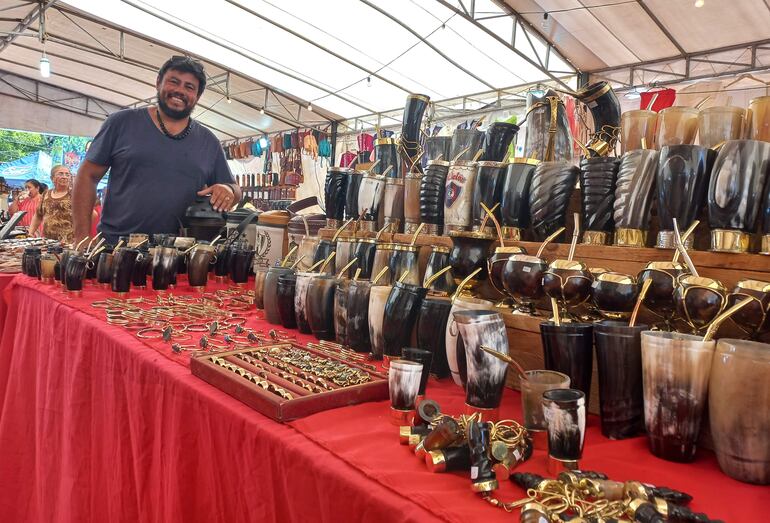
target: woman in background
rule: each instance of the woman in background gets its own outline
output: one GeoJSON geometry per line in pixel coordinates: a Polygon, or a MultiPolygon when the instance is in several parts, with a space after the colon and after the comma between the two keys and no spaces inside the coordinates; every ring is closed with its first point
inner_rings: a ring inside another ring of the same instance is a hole
{"type": "MultiPolygon", "coordinates": [[[[19,223],[19,225],[29,227],[32,223],[35,215],[42,199],[41,192],[41,183],[34,179],[30,179],[25,182],[25,192],[20,194],[17,190],[13,194],[13,201],[9,208],[9,214],[12,215],[20,211],[25,211],[26,213],[19,223]]],[[[36,229],[30,228],[31,235],[36,229]]]]}
{"type": "Polygon", "coordinates": [[[36,233],[42,222],[44,237],[58,240],[63,243],[71,243],[73,235],[71,189],[71,180],[72,176],[70,171],[65,165],[55,165],[50,172],[53,183],[53,189],[46,191],[34,216],[30,229],[36,233]]]}

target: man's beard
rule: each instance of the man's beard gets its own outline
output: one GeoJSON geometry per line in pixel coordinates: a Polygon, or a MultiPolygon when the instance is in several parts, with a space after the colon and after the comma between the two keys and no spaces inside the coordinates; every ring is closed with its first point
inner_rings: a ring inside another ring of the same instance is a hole
{"type": "Polygon", "coordinates": [[[177,120],[181,120],[189,117],[193,109],[195,104],[187,105],[184,109],[178,110],[171,108],[165,101],[163,97],[159,91],[157,94],[158,104],[163,113],[170,118],[177,120]]]}

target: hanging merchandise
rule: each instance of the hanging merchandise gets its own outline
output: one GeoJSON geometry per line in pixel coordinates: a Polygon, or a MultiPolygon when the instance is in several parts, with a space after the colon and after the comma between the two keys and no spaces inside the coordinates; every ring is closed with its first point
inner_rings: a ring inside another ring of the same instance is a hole
{"type": "Polygon", "coordinates": [[[325,138],[318,142],[318,156],[329,159],[331,156],[331,142],[325,138]]]}
{"type": "Polygon", "coordinates": [[[646,109],[658,112],[666,108],[673,106],[676,99],[676,91],[673,89],[667,88],[658,90],[641,93],[640,106],[641,109],[646,109]],[[650,108],[651,101],[653,102],[654,97],[654,102],[650,108]]]}
{"type": "Polygon", "coordinates": [[[374,137],[370,134],[366,133],[362,133],[357,137],[358,149],[361,152],[371,152],[374,148],[374,137]]]}
{"type": "Polygon", "coordinates": [[[316,137],[311,132],[307,132],[304,136],[303,141],[303,147],[304,151],[311,155],[313,158],[317,158],[319,154],[319,145],[316,140],[316,137]]]}
{"type": "Polygon", "coordinates": [[[340,162],[339,162],[341,167],[350,167],[357,158],[357,154],[351,151],[347,151],[341,155],[340,162]]]}
{"type": "Polygon", "coordinates": [[[290,133],[284,133],[282,137],[283,141],[283,148],[284,150],[288,150],[293,149],[292,134],[290,133]]]}

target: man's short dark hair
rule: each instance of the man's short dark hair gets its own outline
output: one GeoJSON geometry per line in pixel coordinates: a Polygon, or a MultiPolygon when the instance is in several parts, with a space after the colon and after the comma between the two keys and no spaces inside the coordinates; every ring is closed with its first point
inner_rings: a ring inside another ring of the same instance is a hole
{"type": "Polygon", "coordinates": [[[159,84],[163,77],[169,70],[174,70],[191,74],[196,77],[199,83],[198,90],[198,96],[199,98],[205,89],[206,83],[206,77],[202,63],[187,56],[172,56],[159,70],[157,80],[159,84]]]}

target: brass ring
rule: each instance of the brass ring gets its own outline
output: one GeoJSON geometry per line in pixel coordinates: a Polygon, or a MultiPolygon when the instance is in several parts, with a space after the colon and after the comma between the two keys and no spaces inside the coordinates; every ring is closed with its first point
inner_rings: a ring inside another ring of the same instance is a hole
{"type": "Polygon", "coordinates": [[[146,328],[139,330],[136,334],[137,337],[145,339],[154,339],[161,338],[163,334],[162,330],[158,328],[150,327],[152,328],[146,328]],[[151,332],[154,335],[150,335],[151,332]]]}

